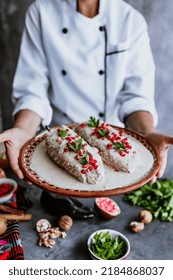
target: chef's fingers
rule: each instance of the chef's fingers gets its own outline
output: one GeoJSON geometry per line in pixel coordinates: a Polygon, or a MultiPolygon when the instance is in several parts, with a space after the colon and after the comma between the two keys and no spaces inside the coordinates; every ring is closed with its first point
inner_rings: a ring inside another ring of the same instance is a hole
{"type": "Polygon", "coordinates": [[[14,173],[21,179],[25,178],[24,177],[24,176],[21,170],[20,169],[18,162],[19,152],[20,151],[15,148],[10,148],[12,149],[7,149],[6,152],[9,163],[14,173]]]}
{"type": "Polygon", "coordinates": [[[163,174],[165,170],[167,162],[168,151],[168,147],[166,148],[165,148],[162,150],[160,150],[161,164],[158,172],[157,175],[158,178],[162,177],[163,174]]]}
{"type": "Polygon", "coordinates": [[[25,182],[29,185],[32,185],[32,182],[25,178],[25,182]]]}
{"type": "Polygon", "coordinates": [[[7,130],[1,133],[0,134],[0,143],[4,143],[4,142],[9,140],[11,136],[11,134],[10,130],[7,130]]]}
{"type": "Polygon", "coordinates": [[[151,184],[155,183],[156,179],[157,181],[157,176],[155,174],[150,181],[151,184]]]}

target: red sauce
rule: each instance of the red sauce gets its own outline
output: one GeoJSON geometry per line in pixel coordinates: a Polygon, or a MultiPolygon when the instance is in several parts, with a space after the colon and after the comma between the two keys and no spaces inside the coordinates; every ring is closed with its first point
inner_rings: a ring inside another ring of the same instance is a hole
{"type": "Polygon", "coordinates": [[[4,197],[3,196],[8,194],[13,190],[13,186],[9,184],[5,183],[1,184],[0,185],[0,197],[4,197]]]}

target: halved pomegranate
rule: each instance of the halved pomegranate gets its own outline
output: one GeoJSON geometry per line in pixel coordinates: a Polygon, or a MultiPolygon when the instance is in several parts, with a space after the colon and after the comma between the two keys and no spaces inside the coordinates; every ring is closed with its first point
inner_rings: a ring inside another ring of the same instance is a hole
{"type": "Polygon", "coordinates": [[[103,197],[99,198],[96,198],[95,201],[95,208],[101,216],[102,216],[107,219],[111,219],[114,218],[121,213],[121,211],[118,205],[114,200],[107,197],[103,197]]]}

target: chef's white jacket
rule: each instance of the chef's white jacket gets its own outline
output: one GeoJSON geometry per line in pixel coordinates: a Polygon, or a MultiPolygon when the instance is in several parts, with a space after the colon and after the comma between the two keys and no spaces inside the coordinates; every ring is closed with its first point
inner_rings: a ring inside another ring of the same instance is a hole
{"type": "Polygon", "coordinates": [[[157,123],[157,115],[154,103],[154,90],[155,68],[150,47],[147,25],[142,15],[129,5],[120,0],[100,0],[99,11],[98,15],[93,18],[89,18],[77,12],[77,0],[38,0],[29,7],[27,12],[24,31],[21,44],[20,54],[13,85],[13,100],[15,104],[14,114],[23,109],[28,109],[37,113],[42,119],[43,125],[63,123],[86,121],[91,116],[103,119],[112,124],[118,125],[118,118],[122,123],[128,115],[139,110],[149,111],[153,116],[155,124],[157,123]]]}

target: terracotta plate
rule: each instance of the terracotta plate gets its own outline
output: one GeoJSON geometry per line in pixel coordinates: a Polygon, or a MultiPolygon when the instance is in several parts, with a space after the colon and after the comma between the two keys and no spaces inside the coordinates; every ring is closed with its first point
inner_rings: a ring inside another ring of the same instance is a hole
{"type": "Polygon", "coordinates": [[[156,174],[160,165],[160,157],[157,148],[149,141],[140,135],[127,129],[117,127],[113,127],[124,132],[133,143],[134,147],[139,154],[141,159],[141,167],[131,173],[119,172],[115,172],[112,168],[105,165],[106,175],[105,183],[93,184],[85,184],[80,182],[61,168],[56,165],[49,157],[46,151],[45,142],[46,130],[32,139],[27,143],[22,148],[19,160],[21,168],[26,177],[32,182],[43,189],[59,194],[64,195],[78,197],[90,197],[111,196],[125,193],[136,189],[150,181],[154,174],[156,174]]]}

